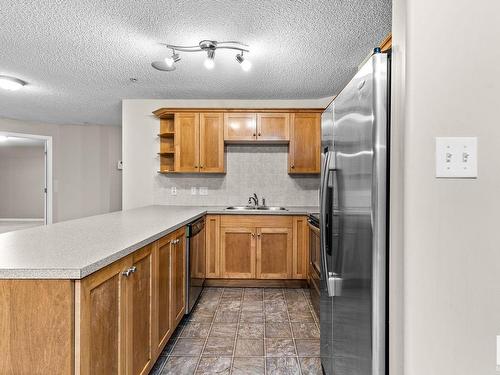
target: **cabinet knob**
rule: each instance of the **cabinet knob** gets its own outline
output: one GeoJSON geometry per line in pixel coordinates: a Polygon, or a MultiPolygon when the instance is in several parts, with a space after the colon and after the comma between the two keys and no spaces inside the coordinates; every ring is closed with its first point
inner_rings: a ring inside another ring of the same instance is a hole
{"type": "Polygon", "coordinates": [[[200,164],[200,168],[203,168],[205,166],[201,165],[200,164]]]}
{"type": "Polygon", "coordinates": [[[132,273],[135,273],[137,271],[137,267],[136,266],[132,266],[130,269],[131,274],[132,273]]]}
{"type": "Polygon", "coordinates": [[[260,239],[261,235],[260,233],[256,235],[258,236],[256,237],[259,237],[260,239]]]}
{"type": "Polygon", "coordinates": [[[255,135],[257,134],[253,133],[253,137],[257,136],[255,135]]]}
{"type": "Polygon", "coordinates": [[[294,169],[295,168],[294,164],[292,164],[290,165],[291,169],[294,169]]]}
{"type": "Polygon", "coordinates": [[[122,275],[126,276],[124,277],[129,277],[132,273],[136,272],[137,268],[134,266],[133,266],[122,272],[122,275]]]}
{"type": "Polygon", "coordinates": [[[198,166],[196,165],[194,165],[194,168],[198,168],[198,166]]]}
{"type": "Polygon", "coordinates": [[[252,233],[251,236],[254,237],[255,237],[255,233],[252,233]]]}
{"type": "Polygon", "coordinates": [[[259,131],[258,136],[261,136],[261,133],[259,131]]]}

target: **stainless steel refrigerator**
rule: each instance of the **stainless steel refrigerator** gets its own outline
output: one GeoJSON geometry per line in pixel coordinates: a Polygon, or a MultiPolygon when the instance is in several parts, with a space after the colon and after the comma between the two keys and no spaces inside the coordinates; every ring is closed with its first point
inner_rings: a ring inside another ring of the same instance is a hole
{"type": "Polygon", "coordinates": [[[386,375],[386,329],[387,325],[386,300],[386,274],[388,215],[388,200],[389,78],[389,56],[376,50],[370,58],[324,112],[322,116],[322,162],[320,200],[321,268],[320,324],[321,332],[321,362],[325,374],[342,375],[386,375]]]}

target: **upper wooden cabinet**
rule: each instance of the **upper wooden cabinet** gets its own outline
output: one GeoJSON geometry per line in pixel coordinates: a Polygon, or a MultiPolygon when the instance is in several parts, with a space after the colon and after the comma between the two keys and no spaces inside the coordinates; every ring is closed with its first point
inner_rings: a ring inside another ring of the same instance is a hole
{"type": "Polygon", "coordinates": [[[175,128],[174,143],[175,141],[175,154],[174,158],[175,162],[175,172],[199,172],[199,113],[176,113],[174,118],[175,128]]]}
{"type": "Polygon", "coordinates": [[[224,173],[224,152],[223,129],[223,117],[222,113],[196,113],[184,112],[174,114],[174,122],[175,126],[174,139],[175,148],[174,161],[174,170],[165,172],[196,173],[224,173]]]}
{"type": "Polygon", "coordinates": [[[289,119],[290,115],[287,113],[257,113],[257,141],[282,141],[286,142],[289,141],[289,119]]]}
{"type": "Polygon", "coordinates": [[[257,133],[256,120],[256,113],[224,113],[224,139],[226,142],[243,141],[255,141],[257,133]]]}
{"type": "Polygon", "coordinates": [[[222,108],[218,109],[198,108],[185,109],[181,108],[172,109],[164,108],[153,112],[160,118],[160,153],[160,173],[225,173],[225,163],[224,142],[231,143],[275,144],[289,143],[289,163],[288,170],[290,174],[320,174],[320,118],[323,109],[232,109],[222,108]]]}
{"type": "Polygon", "coordinates": [[[224,149],[223,126],[223,113],[200,113],[200,125],[199,138],[200,152],[199,150],[200,160],[199,164],[200,168],[200,172],[209,173],[219,173],[224,172],[224,149]]]}
{"type": "Polygon", "coordinates": [[[289,155],[288,159],[289,163],[289,168],[288,170],[290,174],[316,174],[320,173],[321,135],[321,118],[319,113],[291,113],[290,136],[289,155]]]}

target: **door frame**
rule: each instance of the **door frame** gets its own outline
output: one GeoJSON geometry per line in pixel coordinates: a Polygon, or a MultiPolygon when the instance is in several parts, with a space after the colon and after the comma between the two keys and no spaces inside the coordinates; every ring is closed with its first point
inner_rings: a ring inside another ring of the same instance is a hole
{"type": "Polygon", "coordinates": [[[26,133],[20,133],[4,131],[0,131],[1,136],[33,139],[38,140],[43,140],[45,143],[45,188],[46,190],[44,196],[44,225],[52,224],[53,220],[53,171],[52,167],[53,155],[53,143],[52,136],[28,134],[26,133]]]}

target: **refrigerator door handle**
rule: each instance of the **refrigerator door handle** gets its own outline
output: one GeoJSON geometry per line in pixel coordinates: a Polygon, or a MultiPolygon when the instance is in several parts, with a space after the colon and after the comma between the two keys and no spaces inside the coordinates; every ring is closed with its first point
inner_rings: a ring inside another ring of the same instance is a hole
{"type": "Polygon", "coordinates": [[[328,270],[327,253],[327,244],[328,236],[331,236],[331,224],[333,212],[330,212],[331,208],[331,205],[327,203],[328,185],[331,174],[335,171],[334,162],[334,153],[330,151],[325,153],[320,194],[321,203],[320,201],[321,212],[320,223],[321,247],[321,261],[323,265],[324,275],[326,283],[328,294],[330,297],[339,296],[341,295],[342,287],[342,279],[340,275],[328,270]],[[330,211],[329,212],[328,218],[330,222],[327,227],[327,215],[326,210],[330,211]]]}

